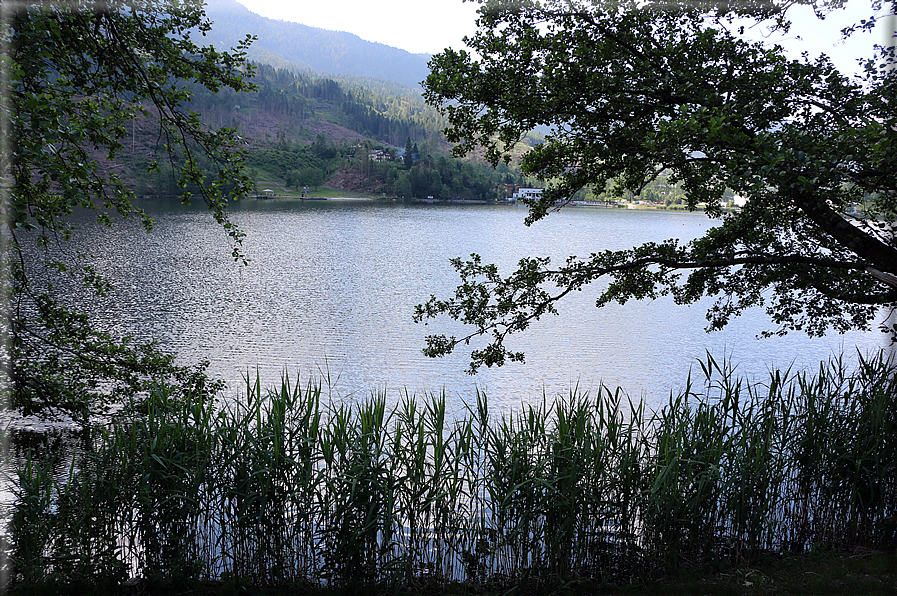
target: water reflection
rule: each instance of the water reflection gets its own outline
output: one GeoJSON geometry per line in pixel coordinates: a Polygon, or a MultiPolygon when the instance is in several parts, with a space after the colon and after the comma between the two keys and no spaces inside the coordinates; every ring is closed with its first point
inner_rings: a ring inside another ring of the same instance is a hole
{"type": "Polygon", "coordinates": [[[690,366],[708,350],[718,357],[729,356],[744,374],[760,378],[770,367],[814,367],[833,353],[871,350],[881,344],[880,335],[859,333],[815,339],[797,335],[758,341],[755,335],[770,325],[760,310],[736,320],[723,333],[704,333],[706,304],[682,308],[665,299],[594,309],[597,287],[585,290],[559,306],[560,317],[549,316],[509,343],[527,353],[527,365],[511,365],[470,377],[464,373],[467,362],[464,351],[435,361],[420,354],[425,334],[461,332],[447,320],[426,327],[412,323],[413,308],[432,293],[447,296],[458,283],[448,259],[476,253],[508,270],[522,257],[549,254],[554,260],[673,237],[685,241],[703,234],[711,222],[701,214],[570,208],[530,227],[523,226],[525,207],[437,205],[420,206],[333,201],[310,203],[286,201],[246,201],[235,207],[233,219],[247,234],[243,252],[253,261],[246,268],[232,261],[226,235],[202,209],[155,202],[144,206],[157,220],[156,230],[147,236],[133,222],[107,229],[83,221],[82,248],[89,248],[120,291],[105,301],[86,295],[81,300],[108,329],[146,339],[155,338],[187,362],[210,358],[212,374],[226,379],[235,393],[247,372],[259,371],[264,382],[275,383],[285,369],[303,376],[329,372],[335,393],[346,399],[384,390],[396,397],[405,389],[416,393],[445,391],[457,404],[473,398],[477,387],[487,392],[497,409],[514,409],[522,403],[569,392],[573,386],[593,387],[602,382],[658,404],[684,380],[690,366]]]}

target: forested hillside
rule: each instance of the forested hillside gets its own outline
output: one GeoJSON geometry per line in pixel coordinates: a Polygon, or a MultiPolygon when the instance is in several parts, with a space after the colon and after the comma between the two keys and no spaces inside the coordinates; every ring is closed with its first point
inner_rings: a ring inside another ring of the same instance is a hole
{"type": "Polygon", "coordinates": [[[196,90],[191,107],[202,115],[211,126],[238,124],[244,126],[250,138],[254,137],[254,125],[262,114],[269,120],[274,119],[281,126],[276,135],[280,137],[290,136],[299,142],[311,142],[316,135],[308,133],[332,124],[347,130],[342,132],[329,128],[335,142],[348,138],[365,137],[388,145],[403,146],[407,138],[437,142],[442,138],[440,130],[444,127],[443,119],[416,94],[397,92],[388,85],[377,89],[338,81],[326,76],[317,77],[281,68],[274,68],[266,64],[257,64],[255,76],[251,79],[258,86],[257,93],[241,94],[225,91],[213,94],[205,90],[196,90]]]}
{"type": "MultiPolygon", "coordinates": [[[[212,127],[234,127],[240,132],[247,152],[246,164],[259,192],[268,187],[280,193],[323,186],[371,195],[417,198],[492,200],[497,197],[497,184],[524,182],[507,167],[495,170],[483,163],[467,160],[463,162],[447,158],[448,146],[440,132],[445,123],[432,108],[425,105],[418,94],[387,83],[366,87],[357,82],[341,81],[257,63],[252,80],[258,90],[248,93],[192,89],[192,100],[186,105],[212,127]],[[383,152],[372,159],[371,151],[383,152]]],[[[148,167],[156,161],[155,144],[158,129],[155,123],[147,119],[137,121],[131,131],[130,151],[120,156],[130,167],[138,196],[160,197],[176,195],[179,191],[175,178],[162,160],[157,172],[148,167]]],[[[202,164],[214,173],[214,164],[202,164]]]]}

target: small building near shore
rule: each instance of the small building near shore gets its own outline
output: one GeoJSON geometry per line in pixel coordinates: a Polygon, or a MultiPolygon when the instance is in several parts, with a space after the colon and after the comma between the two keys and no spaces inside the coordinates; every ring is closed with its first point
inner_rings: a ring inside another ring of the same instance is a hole
{"type": "Polygon", "coordinates": [[[541,199],[542,195],[544,189],[540,188],[519,188],[513,195],[513,199],[517,200],[524,199],[537,200],[541,199]]]}

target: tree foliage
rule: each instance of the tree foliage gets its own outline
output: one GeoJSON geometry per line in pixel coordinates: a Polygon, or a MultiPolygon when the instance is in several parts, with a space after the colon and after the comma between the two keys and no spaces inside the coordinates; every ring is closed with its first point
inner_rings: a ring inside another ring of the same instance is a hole
{"type": "Polygon", "coordinates": [[[251,39],[226,52],[199,45],[193,40],[210,30],[200,2],[193,0],[133,0],[46,2],[38,0],[4,8],[3,37],[3,67],[8,79],[4,108],[10,141],[3,153],[3,164],[12,186],[7,191],[3,239],[7,271],[8,371],[13,405],[32,411],[56,406],[85,419],[99,401],[134,396],[156,375],[173,376],[188,384],[206,383],[202,368],[175,367],[172,357],[151,346],[137,346],[94,330],[87,317],[68,302],[65,290],[74,281],[102,294],[111,289],[98,271],[67,255],[65,242],[77,232],[70,217],[75,210],[92,209],[100,222],[111,225],[116,218],[138,217],[148,231],[153,220],[133,203],[134,189],[117,171],[116,160],[136,119],[154,124],[157,138],[149,161],[151,170],[170,169],[185,203],[199,195],[230,238],[235,259],[244,259],[239,248],[243,233],[229,221],[226,210],[228,197],[246,195],[250,182],[242,170],[243,151],[235,129],[211,129],[186,107],[196,89],[248,91],[254,87],[245,81],[245,50],[251,39]]]}
{"type": "MultiPolygon", "coordinates": [[[[453,261],[463,281],[452,298],[435,298],[418,307],[417,320],[445,315],[473,326],[468,337],[429,336],[426,353],[438,357],[482,334],[490,337],[489,345],[472,353],[471,371],[524,357],[505,348],[504,339],[549,312],[563,296],[599,279],[606,281],[596,305],[668,295],[685,305],[709,295],[717,298],[707,314],[710,329],[720,329],[747,308],[764,307],[774,326],[767,334],[800,331],[812,334],[870,328],[882,310],[897,307],[897,248],[892,231],[897,215],[897,77],[890,74],[895,62],[894,47],[877,47],[875,57],[861,62],[860,75],[840,73],[826,55],[789,59],[780,46],[750,40],[744,35],[746,23],[756,22],[784,31],[790,26],[784,5],[768,2],[740,3],[549,0],[492,1],[481,1],[477,33],[467,41],[474,53],[449,49],[433,58],[424,97],[448,117],[447,137],[460,155],[482,146],[493,165],[509,158],[509,150],[534,126],[551,127],[543,142],[519,160],[525,174],[553,181],[541,200],[530,204],[529,225],[562,206],[582,187],[604,189],[607,184],[636,193],[663,174],[684,190],[690,209],[701,207],[718,222],[704,237],[685,244],[670,240],[621,251],[600,251],[555,267],[545,258],[522,258],[517,270],[505,276],[478,258],[453,261]],[[721,210],[727,188],[749,201],[735,214],[721,210]]],[[[813,6],[820,17],[841,5],[833,2],[813,6]]],[[[875,16],[844,32],[874,27],[875,16]]]]}

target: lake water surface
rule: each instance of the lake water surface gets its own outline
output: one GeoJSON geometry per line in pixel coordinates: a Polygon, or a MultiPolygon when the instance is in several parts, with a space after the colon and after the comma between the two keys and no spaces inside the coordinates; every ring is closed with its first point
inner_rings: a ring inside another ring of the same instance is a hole
{"type": "Polygon", "coordinates": [[[211,375],[226,379],[232,392],[239,392],[244,374],[260,371],[263,383],[277,384],[283,371],[306,378],[328,373],[334,394],[343,398],[362,397],[384,390],[390,395],[446,391],[454,410],[473,400],[477,388],[486,392],[492,405],[504,410],[571,391],[574,385],[586,390],[602,382],[657,405],[685,380],[690,367],[709,350],[717,358],[729,357],[743,374],[761,380],[770,367],[815,367],[834,353],[870,352],[885,343],[879,333],[855,333],[812,339],[798,334],[762,340],[755,336],[772,325],[760,309],[735,320],[724,332],[705,334],[705,306],[676,306],[668,299],[594,308],[597,287],[578,293],[559,306],[560,316],[548,316],[509,344],[526,352],[527,362],[466,375],[467,354],[463,351],[435,361],[420,354],[427,333],[458,333],[462,330],[450,320],[438,320],[427,326],[412,323],[413,308],[431,295],[448,296],[459,282],[448,259],[477,253],[508,270],[523,256],[551,255],[554,260],[669,238],[687,240],[704,234],[712,222],[702,214],[581,208],[567,208],[528,228],[523,225],[526,207],[497,205],[411,205],[348,201],[312,202],[247,200],[233,206],[232,218],[246,233],[243,250],[251,262],[247,267],[233,262],[229,241],[204,208],[167,203],[143,204],[156,220],[156,230],[146,235],[134,221],[104,229],[85,218],[79,246],[91,251],[119,291],[107,299],[85,298],[95,317],[108,329],[146,339],[155,338],[186,362],[209,358],[211,375]]]}

